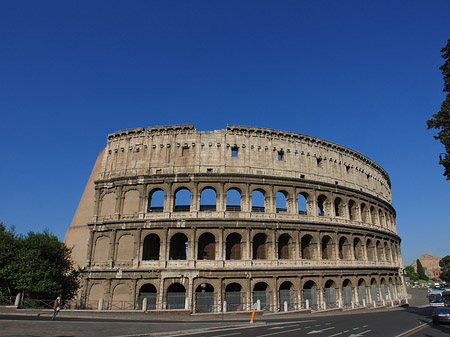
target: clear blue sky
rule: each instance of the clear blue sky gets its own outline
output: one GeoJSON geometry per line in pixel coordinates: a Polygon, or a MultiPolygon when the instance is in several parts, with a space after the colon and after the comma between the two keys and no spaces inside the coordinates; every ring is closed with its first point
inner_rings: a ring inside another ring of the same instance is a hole
{"type": "Polygon", "coordinates": [[[383,166],[391,177],[398,232],[401,237],[404,263],[409,264],[421,254],[430,252],[440,257],[450,254],[449,236],[450,183],[442,177],[443,169],[436,163],[443,148],[433,137],[434,131],[427,131],[426,122],[439,108],[444,98],[442,74],[438,68],[443,62],[440,51],[450,37],[450,1],[95,1],[40,1],[2,0],[0,4],[0,67],[1,165],[0,221],[15,226],[18,233],[48,229],[62,239],[71,221],[98,153],[106,144],[106,135],[121,129],[159,125],[191,123],[199,130],[224,129],[227,123],[279,129],[320,137],[357,150],[383,166]]]}

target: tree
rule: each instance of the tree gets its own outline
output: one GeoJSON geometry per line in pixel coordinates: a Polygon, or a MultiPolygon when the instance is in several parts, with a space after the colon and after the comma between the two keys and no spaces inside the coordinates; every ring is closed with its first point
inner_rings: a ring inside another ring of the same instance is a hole
{"type": "Polygon", "coordinates": [[[425,270],[421,263],[421,262],[418,258],[416,261],[417,268],[417,272],[419,276],[419,279],[427,281],[428,279],[429,281],[429,277],[425,274],[425,270]]]}
{"type": "Polygon", "coordinates": [[[1,251],[0,256],[0,290],[7,291],[12,296],[22,291],[26,297],[34,299],[53,299],[60,295],[64,301],[72,299],[76,294],[80,284],[80,270],[75,270],[71,258],[71,250],[64,243],[59,241],[57,237],[53,235],[46,230],[42,233],[29,232],[26,236],[23,235],[19,236],[15,235],[14,231],[4,231],[0,232],[0,245],[7,248],[1,251]]]}
{"type": "Polygon", "coordinates": [[[440,278],[444,281],[446,282],[450,282],[450,255],[446,256],[439,261],[439,264],[441,268],[440,278]]]}
{"type": "Polygon", "coordinates": [[[406,276],[410,278],[411,281],[418,281],[419,279],[419,275],[415,270],[414,266],[410,266],[412,265],[405,267],[406,276]]]}
{"type": "Polygon", "coordinates": [[[444,87],[443,91],[448,93],[444,101],[442,102],[440,111],[432,116],[434,117],[426,122],[429,129],[436,129],[440,130],[437,136],[434,136],[435,139],[440,141],[445,146],[445,154],[440,157],[439,164],[445,167],[444,176],[450,181],[450,39],[449,39],[446,46],[441,50],[442,56],[445,60],[444,64],[441,65],[439,69],[442,70],[444,81],[444,87]]]}

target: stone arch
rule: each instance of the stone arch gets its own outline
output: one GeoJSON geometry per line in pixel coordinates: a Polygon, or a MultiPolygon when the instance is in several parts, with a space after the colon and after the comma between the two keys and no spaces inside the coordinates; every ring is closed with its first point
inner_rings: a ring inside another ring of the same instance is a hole
{"type": "Polygon", "coordinates": [[[294,308],[295,302],[295,295],[293,283],[289,281],[285,281],[280,285],[279,290],[279,307],[283,310],[285,304],[284,303],[288,304],[287,305],[288,310],[292,310],[294,308]]]}
{"type": "Polygon", "coordinates": [[[350,220],[357,220],[358,218],[358,210],[357,205],[353,200],[349,200],[348,205],[348,216],[350,220]]]}
{"type": "Polygon", "coordinates": [[[385,259],[384,248],[379,239],[378,241],[377,239],[376,244],[376,252],[377,260],[380,261],[384,261],[385,259]]]}
{"type": "Polygon", "coordinates": [[[175,282],[170,285],[167,289],[166,294],[166,309],[171,310],[181,310],[185,309],[186,301],[186,290],[184,286],[182,284],[175,282]]]}
{"type": "Polygon", "coordinates": [[[335,258],[334,255],[334,244],[332,239],[331,236],[327,235],[324,235],[321,240],[321,255],[322,259],[329,259],[331,260],[335,258]]]}
{"type": "Polygon", "coordinates": [[[302,292],[303,302],[303,306],[305,309],[306,305],[306,301],[308,301],[309,307],[313,310],[317,310],[318,308],[317,286],[315,282],[311,280],[310,280],[306,282],[305,282],[303,286],[302,292]]]}
{"type": "Polygon", "coordinates": [[[147,310],[156,310],[157,293],[157,289],[156,288],[153,284],[149,283],[145,283],[140,287],[139,292],[138,303],[138,307],[141,311],[143,309],[143,305],[144,299],[145,297],[147,300],[147,310]]]}
{"type": "Polygon", "coordinates": [[[164,190],[160,188],[156,188],[156,189],[151,190],[148,197],[148,206],[147,211],[150,212],[163,212],[164,210],[165,196],[165,192],[164,190]]]}
{"type": "Polygon", "coordinates": [[[367,223],[369,223],[369,210],[365,203],[361,203],[360,210],[361,208],[361,218],[362,222],[367,223]]]}
{"type": "Polygon", "coordinates": [[[104,262],[108,260],[109,258],[110,238],[102,235],[98,237],[95,241],[93,259],[94,262],[104,262]]]}
{"type": "Polygon", "coordinates": [[[114,192],[110,192],[103,195],[101,199],[99,216],[110,216],[115,214],[116,213],[115,209],[116,205],[116,195],[114,192]]]}
{"type": "Polygon", "coordinates": [[[361,278],[358,282],[358,291],[359,305],[361,306],[365,306],[367,303],[367,289],[365,280],[361,278]]]}
{"type": "Polygon", "coordinates": [[[130,303],[132,302],[131,290],[127,284],[123,283],[118,283],[114,288],[112,292],[111,310],[112,309],[132,309],[134,305],[130,303]]]}
{"type": "Polygon", "coordinates": [[[345,236],[341,236],[339,240],[338,251],[339,249],[339,258],[342,260],[349,260],[352,258],[352,254],[351,245],[348,240],[345,236]]]}
{"type": "Polygon", "coordinates": [[[276,200],[276,213],[286,213],[288,212],[287,201],[288,197],[288,193],[286,191],[282,190],[281,190],[277,192],[275,196],[276,200]]]}
{"type": "Polygon", "coordinates": [[[384,246],[385,258],[386,261],[391,261],[391,256],[392,258],[390,244],[387,243],[389,242],[384,242],[384,246]]]}
{"type": "Polygon", "coordinates": [[[375,278],[373,278],[371,279],[370,290],[372,301],[373,302],[377,303],[378,301],[378,291],[377,282],[375,278]]]}
{"type": "Polygon", "coordinates": [[[200,260],[215,260],[215,250],[216,252],[215,236],[212,234],[208,232],[201,234],[198,240],[198,246],[197,259],[200,260]]]}
{"type": "Polygon", "coordinates": [[[135,254],[135,241],[133,236],[129,234],[125,234],[120,237],[118,241],[117,251],[116,258],[117,261],[123,261],[132,262],[134,258],[135,254]]]}
{"type": "Polygon", "coordinates": [[[310,234],[306,234],[301,237],[301,258],[304,259],[311,259],[315,258],[315,254],[314,249],[315,246],[313,237],[310,234]]]}
{"type": "Polygon", "coordinates": [[[265,206],[265,198],[266,192],[262,189],[258,188],[253,190],[251,196],[252,194],[252,212],[264,212],[266,211],[265,206]]]}
{"type": "Polygon", "coordinates": [[[326,306],[327,309],[335,308],[337,307],[337,303],[336,290],[337,286],[335,282],[333,280],[329,280],[325,282],[324,289],[324,299],[326,306]]]}
{"type": "Polygon", "coordinates": [[[381,298],[384,302],[384,304],[387,300],[387,292],[388,290],[385,278],[383,276],[380,281],[380,290],[381,298]]]}
{"type": "Polygon", "coordinates": [[[267,283],[263,282],[259,282],[254,285],[253,290],[253,303],[256,303],[259,299],[261,311],[262,310],[270,310],[271,301],[270,300],[271,294],[268,290],[268,286],[267,283]]]}
{"type": "Polygon", "coordinates": [[[353,302],[353,288],[351,280],[347,279],[346,278],[343,282],[342,286],[343,302],[343,306],[346,307],[351,307],[353,302]]]}
{"type": "Polygon", "coordinates": [[[241,242],[242,238],[240,234],[236,233],[232,233],[227,236],[226,241],[226,260],[241,260],[242,258],[242,247],[241,249],[242,244],[241,242]]]}
{"type": "Polygon", "coordinates": [[[201,192],[200,199],[200,211],[207,211],[205,212],[212,211],[216,211],[217,195],[216,191],[213,187],[209,187],[209,186],[204,188],[201,192]]]}
{"type": "Polygon", "coordinates": [[[196,287],[195,294],[195,308],[196,312],[203,313],[210,312],[214,312],[214,288],[211,284],[207,283],[203,283],[196,287]]]}
{"type": "Polygon", "coordinates": [[[264,233],[257,233],[253,238],[253,252],[252,257],[254,260],[263,259],[267,259],[267,258],[269,254],[269,249],[267,241],[267,235],[264,233]]]}
{"type": "Polygon", "coordinates": [[[151,233],[144,238],[143,245],[142,261],[143,260],[159,260],[160,256],[160,238],[157,234],[151,233]]]}
{"type": "Polygon", "coordinates": [[[226,210],[229,211],[241,211],[241,198],[242,198],[240,189],[236,188],[237,187],[232,187],[227,190],[226,197],[226,210]]]}
{"type": "Polygon", "coordinates": [[[384,214],[380,208],[378,211],[379,226],[380,225],[382,227],[386,227],[384,214]]]}
{"type": "Polygon", "coordinates": [[[140,200],[140,195],[138,190],[134,189],[131,189],[124,192],[124,197],[123,201],[122,214],[125,215],[135,215],[139,212],[140,200]]]}
{"type": "Polygon", "coordinates": [[[363,246],[361,240],[358,238],[354,238],[353,243],[354,256],[356,260],[364,260],[363,250],[363,246]]]}
{"type": "Polygon", "coordinates": [[[375,261],[376,259],[376,254],[375,247],[371,239],[367,239],[366,244],[367,259],[370,261],[375,261]]]}
{"type": "Polygon", "coordinates": [[[243,297],[242,286],[238,283],[235,282],[228,284],[225,288],[226,311],[243,311],[244,309],[243,297]]]}
{"type": "Polygon", "coordinates": [[[371,220],[371,224],[376,225],[377,223],[377,214],[374,206],[371,206],[370,209],[371,220]]]}
{"type": "Polygon", "coordinates": [[[328,215],[326,212],[325,205],[327,198],[326,196],[322,194],[323,195],[319,195],[318,199],[317,199],[318,213],[319,216],[323,216],[328,215]]]}
{"type": "Polygon", "coordinates": [[[185,187],[180,187],[175,191],[174,196],[174,211],[177,212],[179,211],[188,212],[190,211],[191,193],[189,189],[185,187]]]}
{"type": "Polygon", "coordinates": [[[87,306],[89,308],[98,308],[98,303],[100,299],[105,297],[104,288],[102,284],[100,283],[94,283],[91,287],[89,291],[88,301],[87,306]]]}
{"type": "Polygon", "coordinates": [[[308,203],[309,197],[308,193],[304,192],[300,192],[302,193],[298,193],[297,198],[298,196],[298,214],[303,215],[307,215],[308,213],[307,208],[308,210],[308,203]]]}
{"type": "Polygon", "coordinates": [[[292,259],[294,255],[292,249],[293,251],[293,248],[292,239],[290,235],[286,233],[283,234],[278,237],[278,259],[292,259]]]}
{"type": "Polygon", "coordinates": [[[187,260],[188,256],[188,240],[187,236],[183,233],[176,233],[171,237],[170,242],[170,250],[169,259],[172,260],[187,260]]]}
{"type": "Polygon", "coordinates": [[[345,206],[343,201],[340,197],[336,197],[334,200],[334,204],[335,216],[338,217],[344,217],[345,211],[345,206]]]}

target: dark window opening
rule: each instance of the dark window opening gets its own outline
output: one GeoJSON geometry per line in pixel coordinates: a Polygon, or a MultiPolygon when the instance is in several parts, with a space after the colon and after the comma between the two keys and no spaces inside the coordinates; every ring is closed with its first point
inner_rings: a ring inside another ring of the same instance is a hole
{"type": "Polygon", "coordinates": [[[170,255],[169,259],[172,260],[187,260],[188,244],[188,240],[185,234],[180,233],[176,233],[178,234],[173,235],[170,241],[170,255]]]}
{"type": "Polygon", "coordinates": [[[160,240],[158,235],[154,234],[150,234],[145,237],[143,244],[143,249],[142,260],[159,260],[160,246],[160,240]]]}
{"type": "Polygon", "coordinates": [[[280,150],[282,151],[278,151],[278,159],[279,161],[283,161],[284,159],[284,151],[280,150]]]}
{"type": "Polygon", "coordinates": [[[215,238],[213,234],[209,233],[204,233],[199,237],[198,248],[198,260],[215,260],[215,238]]]}
{"type": "Polygon", "coordinates": [[[231,156],[233,157],[237,157],[238,153],[238,147],[236,146],[234,147],[232,147],[231,150],[231,156]]]}
{"type": "Polygon", "coordinates": [[[259,233],[254,236],[253,241],[253,259],[266,259],[267,252],[266,251],[266,240],[267,236],[263,233],[259,233]]]}
{"type": "Polygon", "coordinates": [[[226,242],[226,260],[240,260],[241,258],[241,235],[240,235],[236,233],[232,233],[227,237],[226,242]]]}

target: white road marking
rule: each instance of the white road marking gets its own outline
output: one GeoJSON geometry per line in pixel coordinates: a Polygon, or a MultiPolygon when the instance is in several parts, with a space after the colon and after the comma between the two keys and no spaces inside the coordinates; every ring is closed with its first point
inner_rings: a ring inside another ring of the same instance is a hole
{"type": "Polygon", "coordinates": [[[337,333],[332,335],[327,336],[329,337],[333,337],[338,336],[344,333],[342,332],[337,333]]]}
{"type": "Polygon", "coordinates": [[[310,334],[314,334],[321,333],[328,330],[335,329],[335,327],[328,327],[330,328],[326,328],[319,330],[313,330],[307,333],[308,335],[310,334]]]}
{"type": "Polygon", "coordinates": [[[356,334],[352,334],[347,337],[361,337],[366,333],[371,332],[371,330],[369,330],[356,334]]]}
{"type": "Polygon", "coordinates": [[[284,334],[290,332],[301,330],[301,328],[296,328],[298,329],[285,330],[281,331],[268,334],[261,335],[255,336],[258,337],[262,337],[271,336],[279,334],[284,334]]]}
{"type": "Polygon", "coordinates": [[[235,335],[239,335],[242,333],[230,333],[232,334],[227,334],[217,335],[211,336],[214,337],[222,337],[235,335]]]}
{"type": "Polygon", "coordinates": [[[281,326],[276,326],[268,329],[268,330],[281,329],[286,328],[299,326],[299,324],[294,324],[296,325],[281,326]]]}
{"type": "Polygon", "coordinates": [[[359,330],[359,327],[356,327],[351,330],[359,330]]]}

